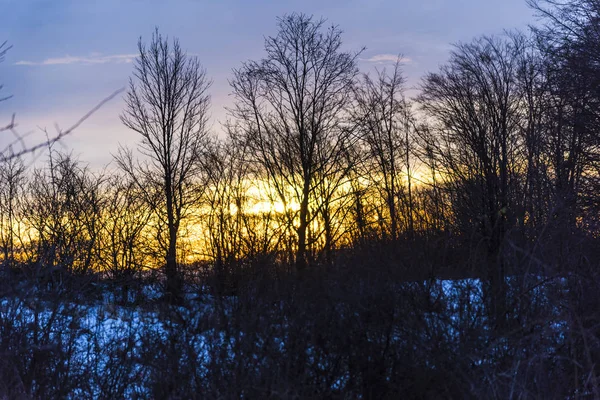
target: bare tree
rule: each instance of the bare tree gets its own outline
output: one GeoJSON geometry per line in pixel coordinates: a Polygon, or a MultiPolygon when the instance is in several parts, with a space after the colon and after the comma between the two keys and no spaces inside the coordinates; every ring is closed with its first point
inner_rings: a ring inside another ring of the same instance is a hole
{"type": "Polygon", "coordinates": [[[35,169],[29,183],[24,212],[25,223],[34,231],[28,241],[33,247],[33,260],[52,273],[52,277],[62,278],[63,272],[85,275],[93,270],[97,265],[98,247],[104,201],[100,190],[104,179],[103,175],[90,172],[88,168],[68,154],[58,153],[51,149],[47,165],[43,168],[35,169]]]}
{"type": "Polygon", "coordinates": [[[464,232],[475,233],[486,246],[490,269],[483,274],[489,278],[492,289],[491,304],[492,314],[500,324],[504,317],[505,277],[506,273],[500,252],[506,233],[513,226],[516,194],[521,191],[518,183],[521,172],[519,160],[522,142],[520,133],[521,117],[520,108],[521,102],[517,77],[519,55],[523,49],[522,37],[514,36],[507,39],[484,37],[467,44],[460,45],[452,52],[450,62],[437,73],[430,73],[425,77],[419,101],[423,111],[433,118],[436,134],[426,138],[426,145],[435,152],[448,184],[452,186],[454,211],[464,232]]]}
{"type": "Polygon", "coordinates": [[[351,134],[344,123],[343,112],[351,100],[351,91],[357,74],[356,59],[359,53],[342,52],[341,32],[335,25],[324,31],[325,21],[301,14],[292,14],[278,19],[279,31],[277,36],[265,38],[266,57],[259,62],[251,61],[234,71],[234,78],[231,83],[237,102],[232,112],[239,122],[235,139],[247,143],[252,157],[251,162],[260,167],[279,196],[286,209],[295,203],[299,209],[291,215],[290,226],[294,226],[297,241],[296,252],[296,267],[301,270],[306,266],[307,234],[310,223],[317,213],[310,213],[311,203],[319,202],[315,195],[317,177],[327,178],[332,175],[332,168],[343,157],[344,149],[351,140],[351,134]]]}
{"type": "Polygon", "coordinates": [[[527,1],[542,18],[544,24],[534,30],[543,57],[545,78],[544,96],[546,100],[543,127],[544,156],[548,161],[548,178],[551,183],[551,218],[556,224],[556,231],[566,240],[574,230],[584,226],[597,230],[600,225],[595,198],[600,186],[598,175],[600,168],[600,133],[597,128],[600,118],[600,68],[600,3],[595,0],[568,0],[564,1],[542,0],[527,1]]]}
{"type": "Polygon", "coordinates": [[[600,3],[596,0],[527,0],[528,5],[532,8],[543,21],[543,25],[533,27],[534,31],[542,41],[543,46],[548,46],[556,48],[575,48],[596,63],[600,61],[600,7],[600,3]]]}
{"type": "Polygon", "coordinates": [[[385,219],[389,221],[388,232],[392,240],[397,240],[399,229],[399,202],[405,189],[408,190],[407,209],[408,231],[413,233],[413,214],[412,183],[410,175],[410,137],[411,117],[408,103],[404,97],[404,79],[401,72],[401,58],[399,57],[394,66],[393,70],[390,75],[384,70],[378,72],[378,77],[374,81],[367,73],[363,77],[363,84],[356,89],[356,110],[354,114],[354,119],[359,128],[361,140],[369,155],[369,165],[372,169],[370,176],[373,183],[382,198],[387,210],[385,219]],[[406,177],[406,188],[404,177],[406,177]]]}
{"type": "Polygon", "coordinates": [[[15,242],[17,239],[19,229],[18,225],[20,221],[20,207],[23,200],[25,181],[25,174],[26,170],[22,159],[18,158],[9,158],[5,161],[0,163],[0,244],[1,252],[4,257],[4,262],[11,266],[15,259],[15,242]]]}
{"type": "Polygon", "coordinates": [[[516,221],[522,233],[529,237],[534,237],[535,231],[547,221],[549,202],[549,179],[547,158],[549,145],[548,136],[553,99],[549,95],[548,65],[538,45],[534,40],[528,39],[525,43],[523,50],[518,56],[518,66],[516,75],[518,88],[520,93],[522,121],[520,127],[523,144],[522,156],[524,165],[523,190],[523,196],[521,207],[516,210],[516,221]]]}
{"type": "Polygon", "coordinates": [[[196,185],[194,179],[200,170],[199,158],[205,145],[208,111],[210,100],[207,91],[211,84],[197,58],[187,56],[176,39],[171,43],[156,30],[148,47],[140,39],[138,43],[139,56],[136,60],[126,99],[126,108],[121,117],[122,123],[142,136],[138,149],[145,159],[135,163],[131,152],[121,151],[117,159],[121,167],[142,187],[144,182],[153,182],[162,194],[162,200],[156,210],[156,215],[164,224],[166,232],[159,232],[160,247],[164,250],[167,295],[173,300],[179,299],[181,283],[178,270],[177,248],[179,227],[192,205],[196,203],[201,185],[196,185]]]}
{"type": "Polygon", "coordinates": [[[206,248],[207,255],[213,263],[214,272],[217,277],[219,287],[223,288],[228,284],[235,285],[233,278],[235,272],[234,267],[235,262],[242,257],[244,237],[243,233],[244,217],[246,205],[246,194],[249,182],[245,170],[248,166],[239,162],[238,153],[240,149],[223,142],[216,142],[210,148],[206,160],[210,167],[207,166],[208,185],[207,194],[205,198],[207,211],[205,216],[206,248]]]}
{"type": "Polygon", "coordinates": [[[146,247],[150,247],[152,242],[148,236],[149,224],[152,214],[152,208],[148,203],[135,183],[130,179],[121,175],[111,175],[107,181],[104,190],[106,202],[102,220],[101,248],[99,257],[99,261],[105,275],[122,284],[124,301],[128,299],[129,283],[139,276],[139,272],[148,264],[146,260],[152,252],[147,251],[146,247]]]}

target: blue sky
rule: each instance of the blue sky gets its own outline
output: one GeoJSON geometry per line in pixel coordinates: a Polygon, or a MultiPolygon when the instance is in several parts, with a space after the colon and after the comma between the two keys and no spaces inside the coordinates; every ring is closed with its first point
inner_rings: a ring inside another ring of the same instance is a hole
{"type": "MultiPolygon", "coordinates": [[[[199,57],[213,83],[211,112],[214,132],[220,131],[219,122],[226,118],[224,107],[232,103],[228,82],[232,70],[243,61],[263,57],[263,37],[276,34],[276,17],[291,12],[302,12],[324,18],[342,28],[345,49],[354,50],[367,46],[360,60],[360,69],[367,71],[390,63],[391,56],[402,53],[408,60],[404,69],[409,86],[414,86],[425,72],[434,70],[447,59],[452,42],[467,41],[482,34],[499,34],[505,29],[523,29],[535,21],[524,0],[306,0],[302,1],[196,0],[0,0],[0,12],[3,18],[0,28],[0,41],[7,40],[13,47],[0,67],[0,82],[4,84],[3,95],[12,94],[13,98],[0,104],[0,125],[5,125],[15,112],[20,134],[28,134],[27,141],[33,143],[43,137],[40,128],[46,128],[50,134],[56,131],[55,125],[65,129],[113,91],[125,86],[131,73],[138,36],[148,39],[156,25],[164,35],[179,38],[183,48],[199,57]]],[[[120,96],[105,106],[60,145],[96,167],[109,163],[120,144],[134,145],[138,137],[121,125],[118,117],[123,104],[120,96]]],[[[7,137],[2,137],[0,143],[6,143],[7,137]]]]}

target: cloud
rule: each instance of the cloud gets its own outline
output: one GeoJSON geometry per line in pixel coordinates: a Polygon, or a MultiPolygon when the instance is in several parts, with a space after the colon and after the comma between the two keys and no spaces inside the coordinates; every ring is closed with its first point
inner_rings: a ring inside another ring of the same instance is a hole
{"type": "Polygon", "coordinates": [[[136,58],[137,54],[127,54],[105,55],[98,53],[92,53],[88,56],[73,56],[67,55],[62,57],[50,58],[38,62],[23,60],[16,62],[15,65],[25,65],[29,66],[42,65],[59,65],[82,64],[88,64],[86,65],[94,64],[117,63],[131,63],[136,58]]]}
{"type": "Polygon", "coordinates": [[[401,57],[399,55],[389,54],[376,54],[369,58],[365,59],[360,59],[363,61],[377,63],[396,62],[398,59],[400,57],[400,62],[405,63],[410,63],[412,60],[409,58],[405,57],[401,57]]]}

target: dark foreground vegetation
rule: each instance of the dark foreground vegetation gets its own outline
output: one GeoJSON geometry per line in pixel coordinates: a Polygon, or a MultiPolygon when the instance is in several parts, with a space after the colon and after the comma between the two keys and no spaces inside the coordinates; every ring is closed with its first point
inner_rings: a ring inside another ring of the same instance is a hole
{"type": "MultiPolygon", "coordinates": [[[[64,276],[60,286],[50,287],[43,277],[29,269],[4,277],[2,308],[0,315],[1,348],[1,392],[9,399],[50,398],[373,398],[501,398],[597,398],[600,275],[597,271],[594,253],[580,250],[585,241],[571,244],[578,249],[571,256],[580,261],[567,265],[578,273],[558,274],[554,256],[540,257],[547,269],[515,275],[507,279],[507,316],[500,330],[487,313],[486,284],[477,279],[405,281],[404,273],[446,262],[460,269],[486,266],[485,261],[470,259],[469,255],[435,256],[445,246],[438,241],[417,242],[419,251],[410,245],[370,246],[346,254],[332,265],[312,268],[302,275],[282,272],[281,265],[258,260],[244,263],[235,295],[219,295],[219,277],[209,274],[187,280],[184,302],[177,307],[159,300],[160,283],[148,277],[130,282],[128,300],[122,298],[124,283],[64,276]]],[[[531,258],[512,251],[506,255],[509,264],[527,271],[531,266],[531,258]]]]}
{"type": "MultiPolygon", "coordinates": [[[[0,399],[105,398],[394,399],[398,398],[549,399],[600,398],[600,191],[600,2],[593,0],[559,2],[531,1],[542,20],[531,32],[479,38],[456,46],[446,64],[423,78],[416,99],[405,99],[400,59],[391,69],[360,75],[357,65],[361,53],[342,50],[341,31],[309,16],[294,13],[279,19],[279,34],[265,39],[265,57],[234,69],[231,82],[234,101],[221,138],[208,132],[209,80],[199,62],[156,31],[148,45],[141,40],[121,120],[141,137],[137,152],[122,147],[111,170],[93,171],[69,154],[57,152],[50,139],[46,166],[27,167],[22,156],[33,148],[4,148],[0,165],[0,399]]],[[[16,131],[11,123],[2,132],[16,131]]]]}

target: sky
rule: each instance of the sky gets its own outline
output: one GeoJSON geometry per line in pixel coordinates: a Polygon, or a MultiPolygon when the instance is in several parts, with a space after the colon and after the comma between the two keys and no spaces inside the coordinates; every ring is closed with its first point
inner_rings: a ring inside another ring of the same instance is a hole
{"type": "MultiPolygon", "coordinates": [[[[264,54],[264,37],[277,35],[276,17],[299,11],[340,26],[345,50],[357,50],[366,47],[359,60],[359,68],[365,72],[391,65],[397,55],[402,54],[406,60],[404,68],[408,88],[414,88],[425,73],[434,71],[446,61],[454,43],[467,42],[478,36],[500,34],[505,30],[524,30],[537,20],[523,0],[205,0],[0,0],[0,42],[6,41],[12,46],[0,66],[1,97],[12,95],[10,99],[0,103],[0,127],[8,124],[14,112],[18,131],[30,146],[55,133],[71,126],[97,104],[116,90],[125,87],[131,74],[139,37],[148,42],[155,27],[164,35],[178,38],[184,50],[198,57],[212,82],[211,129],[218,134],[227,115],[225,108],[233,103],[228,80],[243,61],[261,59],[264,54]]],[[[94,168],[100,168],[110,163],[120,145],[135,146],[139,136],[123,126],[119,119],[124,103],[121,94],[103,106],[57,147],[69,151],[94,168]]],[[[13,137],[6,132],[1,132],[0,149],[13,137]]]]}

